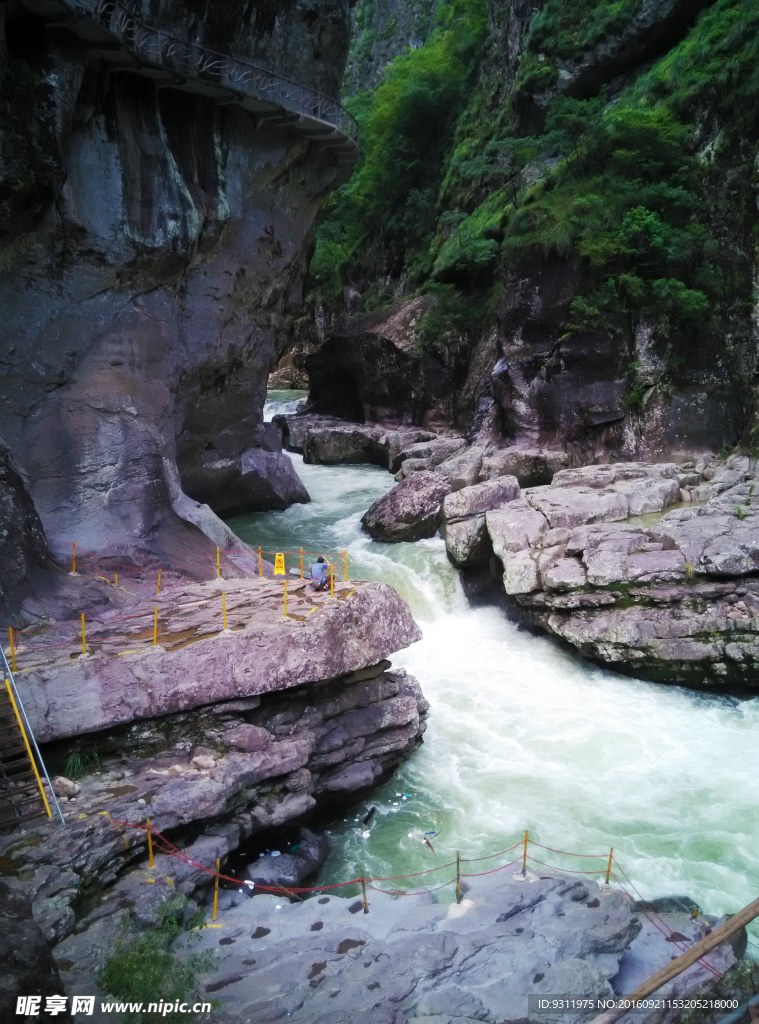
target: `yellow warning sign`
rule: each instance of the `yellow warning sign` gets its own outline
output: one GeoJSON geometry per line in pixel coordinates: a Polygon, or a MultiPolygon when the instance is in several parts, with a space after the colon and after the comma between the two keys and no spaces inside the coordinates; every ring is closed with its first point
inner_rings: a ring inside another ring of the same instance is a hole
{"type": "Polygon", "coordinates": [[[275,556],[275,562],[274,575],[285,575],[285,558],[284,553],[277,552],[275,556]]]}

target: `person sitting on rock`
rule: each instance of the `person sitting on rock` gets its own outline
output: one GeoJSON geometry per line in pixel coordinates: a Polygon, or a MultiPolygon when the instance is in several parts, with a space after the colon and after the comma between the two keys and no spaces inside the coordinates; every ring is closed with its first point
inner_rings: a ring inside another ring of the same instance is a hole
{"type": "Polygon", "coordinates": [[[323,556],[318,556],[317,561],[311,567],[311,586],[318,591],[322,591],[326,589],[328,585],[331,566],[323,556]]]}

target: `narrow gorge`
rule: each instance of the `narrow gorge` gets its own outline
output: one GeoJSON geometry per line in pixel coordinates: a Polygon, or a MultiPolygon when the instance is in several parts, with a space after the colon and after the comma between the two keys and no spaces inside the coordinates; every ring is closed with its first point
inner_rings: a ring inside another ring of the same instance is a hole
{"type": "Polygon", "coordinates": [[[759,320],[756,294],[759,211],[759,6],[755,0],[231,0],[3,0],[0,14],[0,607],[7,634],[0,718],[0,1015],[148,1024],[165,1019],[227,1024],[296,1020],[309,1024],[591,1023],[603,1005],[670,971],[651,991],[666,1000],[707,999],[697,1011],[674,1003],[613,1019],[717,1024],[756,994],[759,929],[755,906],[759,873],[755,748],[759,719],[759,320]]]}

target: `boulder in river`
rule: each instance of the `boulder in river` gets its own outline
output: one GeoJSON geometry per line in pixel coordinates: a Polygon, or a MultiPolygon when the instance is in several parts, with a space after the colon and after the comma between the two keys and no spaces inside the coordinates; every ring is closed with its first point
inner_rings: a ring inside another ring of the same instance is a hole
{"type": "Polygon", "coordinates": [[[277,886],[295,887],[300,885],[319,870],[326,859],[328,852],[328,842],[325,835],[315,833],[306,828],[300,828],[296,842],[288,847],[287,852],[277,851],[259,856],[257,860],[246,867],[246,878],[261,886],[273,887],[277,886]]]}
{"type": "Polygon", "coordinates": [[[371,506],[362,518],[362,527],[376,540],[390,542],[413,541],[434,536],[441,522],[442,500],[452,491],[452,485],[447,477],[439,473],[424,470],[409,475],[371,506]]]}

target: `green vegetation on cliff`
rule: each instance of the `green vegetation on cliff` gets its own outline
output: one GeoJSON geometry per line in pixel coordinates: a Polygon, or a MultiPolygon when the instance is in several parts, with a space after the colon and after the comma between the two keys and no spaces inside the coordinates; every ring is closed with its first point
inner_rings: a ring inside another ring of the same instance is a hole
{"type": "Polygon", "coordinates": [[[343,284],[355,284],[368,310],[403,290],[453,288],[470,295],[511,271],[524,272],[546,257],[582,261],[586,283],[573,302],[565,330],[569,334],[607,325],[629,334],[633,320],[644,316],[656,324],[660,337],[685,340],[696,330],[726,331],[731,315],[750,297],[750,245],[745,226],[750,222],[752,166],[759,113],[759,0],[719,0],[705,10],[680,42],[618,93],[570,99],[555,88],[557,60],[577,58],[611,33],[620,32],[641,7],[638,0],[548,0],[529,27],[522,56],[504,103],[500,70],[478,66],[484,43],[485,9],[481,0],[452,0],[440,9],[438,25],[423,47],[396,58],[376,92],[355,97],[354,108],[362,124],[364,158],[360,169],[333,199],[320,228],[312,267],[312,293],[322,304],[339,304],[343,284]],[[516,113],[516,99],[543,91],[543,123],[535,134],[526,133],[516,113]]]}
{"type": "Polygon", "coordinates": [[[319,232],[311,267],[312,284],[321,302],[330,303],[340,299],[344,282],[359,272],[372,277],[398,274],[424,249],[436,226],[435,200],[442,173],[444,159],[458,115],[464,106],[485,32],[485,0],[451,0],[438,10],[437,23],[426,44],[397,58],[386,72],[382,85],[372,93],[360,93],[348,101],[361,126],[363,160],[350,181],[330,200],[319,232]]]}

